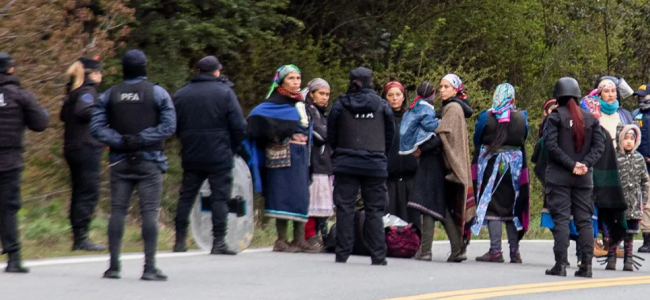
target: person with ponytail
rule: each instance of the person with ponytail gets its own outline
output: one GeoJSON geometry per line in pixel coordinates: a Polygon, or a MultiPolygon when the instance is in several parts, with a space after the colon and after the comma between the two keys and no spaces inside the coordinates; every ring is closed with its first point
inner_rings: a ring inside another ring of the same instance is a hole
{"type": "Polygon", "coordinates": [[[408,201],[411,197],[413,185],[413,178],[418,167],[418,160],[412,155],[400,155],[399,148],[401,137],[397,134],[400,130],[402,121],[406,115],[408,104],[406,100],[406,92],[404,87],[399,81],[391,81],[384,85],[382,96],[388,103],[392,110],[395,118],[395,122],[396,134],[394,135],[393,146],[388,153],[388,176],[387,183],[389,199],[388,206],[386,212],[396,216],[419,228],[420,224],[418,216],[413,209],[407,208],[408,201]]]}
{"type": "Polygon", "coordinates": [[[555,226],[553,232],[554,242],[555,265],[550,269],[546,270],[546,275],[566,276],[567,253],[569,244],[569,222],[572,214],[578,233],[578,245],[583,253],[579,270],[574,273],[576,277],[592,277],[593,239],[593,229],[591,219],[594,212],[594,202],[592,196],[593,183],[592,167],[598,161],[604,150],[605,137],[601,132],[598,120],[589,112],[580,108],[577,101],[582,97],[578,83],[574,78],[564,77],[559,79],[554,88],[554,97],[558,102],[559,107],[549,115],[544,132],[544,142],[549,154],[549,159],[545,179],[545,190],[547,205],[555,226]]]}
{"type": "Polygon", "coordinates": [[[502,227],[504,222],[508,238],[510,258],[510,263],[522,263],[519,247],[519,242],[527,231],[529,226],[530,189],[525,144],[528,134],[528,119],[526,110],[517,110],[515,106],[515,89],[511,84],[505,83],[497,86],[494,94],[492,107],[480,113],[475,126],[473,164],[473,177],[474,189],[477,193],[477,218],[471,229],[474,234],[478,235],[482,226],[487,225],[490,238],[490,248],[488,252],[476,258],[478,262],[504,262],[501,245],[502,227]]]}
{"type": "Polygon", "coordinates": [[[90,123],[92,111],[98,97],[96,86],[101,83],[102,77],[100,62],[96,59],[82,57],[73,63],[68,69],[66,73],[69,79],[67,87],[67,95],[64,101],[60,114],[61,121],[64,122],[64,155],[70,170],[72,189],[70,212],[69,216],[74,238],[72,251],[103,251],[105,247],[93,243],[88,236],[90,223],[99,198],[100,178],[100,164],[104,148],[103,144],[90,135],[90,123]]]}

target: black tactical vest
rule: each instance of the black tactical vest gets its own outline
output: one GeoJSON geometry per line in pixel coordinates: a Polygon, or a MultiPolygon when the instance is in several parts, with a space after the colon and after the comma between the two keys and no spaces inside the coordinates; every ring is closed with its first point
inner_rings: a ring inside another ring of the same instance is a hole
{"type": "Polygon", "coordinates": [[[78,149],[85,146],[98,147],[103,147],[103,144],[91,136],[90,131],[90,122],[87,120],[81,120],[75,116],[76,106],[78,101],[84,101],[80,99],[82,95],[89,94],[96,95],[96,91],[94,86],[90,84],[85,84],[80,87],[70,92],[62,108],[61,118],[64,123],[64,147],[71,150],[78,149]]]}
{"type": "Polygon", "coordinates": [[[338,133],[339,137],[338,147],[350,149],[383,152],[386,150],[384,119],[383,110],[380,104],[376,112],[360,114],[355,114],[345,109],[341,116],[338,133]]]}
{"type": "Polygon", "coordinates": [[[573,121],[571,120],[571,116],[567,107],[565,105],[557,108],[560,118],[560,123],[558,129],[558,146],[571,158],[577,162],[582,161],[589,152],[591,148],[591,142],[593,133],[592,128],[594,117],[589,113],[583,110],[581,110],[583,117],[585,128],[585,138],[582,151],[578,153],[575,150],[575,145],[573,137],[573,121]]]}
{"type": "MultiPolygon", "coordinates": [[[[160,115],[160,111],[155,102],[154,93],[154,84],[144,80],[134,84],[129,84],[123,82],[111,88],[111,92],[107,110],[109,126],[122,135],[129,134],[137,134],[146,129],[152,127],[156,127],[159,123],[160,115]]],[[[156,151],[163,150],[164,145],[162,141],[155,144],[147,146],[141,149],[143,151],[156,151]]]]}
{"type": "Polygon", "coordinates": [[[13,83],[11,83],[0,86],[0,148],[22,148],[25,126],[23,111],[23,107],[20,105],[23,96],[18,85],[13,83]]]}

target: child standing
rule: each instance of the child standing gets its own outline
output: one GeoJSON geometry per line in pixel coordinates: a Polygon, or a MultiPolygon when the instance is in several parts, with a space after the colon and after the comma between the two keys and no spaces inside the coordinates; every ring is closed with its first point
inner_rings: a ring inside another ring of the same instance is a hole
{"type": "MultiPolygon", "coordinates": [[[[623,125],[622,123],[617,126],[618,147],[617,158],[621,183],[623,187],[624,197],[627,207],[625,214],[628,229],[624,239],[624,271],[633,271],[635,263],[633,259],[633,243],[634,235],[639,232],[639,223],[643,216],[643,204],[647,203],[648,199],[648,189],[650,186],[648,180],[648,175],[644,157],[636,151],[640,144],[641,140],[641,130],[635,125],[623,125]]],[[[615,270],[616,259],[615,256],[610,256],[606,269],[611,270],[615,270]]],[[[610,245],[609,252],[616,251],[617,245],[610,245]]]]}

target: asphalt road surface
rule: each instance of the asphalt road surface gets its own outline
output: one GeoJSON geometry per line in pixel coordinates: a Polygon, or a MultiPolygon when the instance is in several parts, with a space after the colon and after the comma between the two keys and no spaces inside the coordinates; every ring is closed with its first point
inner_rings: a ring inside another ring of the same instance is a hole
{"type": "MultiPolygon", "coordinates": [[[[146,282],[139,280],[142,272],[142,254],[125,255],[123,261],[122,280],[101,279],[101,275],[107,267],[107,256],[74,257],[61,259],[27,261],[26,265],[31,267],[31,273],[26,275],[0,273],[0,291],[2,299],[40,300],[115,299],[127,300],[138,299],[229,299],[328,300],[349,299],[372,300],[483,299],[588,299],[593,296],[603,299],[647,299],[650,290],[650,255],[643,256],[649,260],[638,272],[605,271],[604,266],[594,263],[594,279],[580,279],[573,277],[576,257],[570,256],[571,267],[566,278],[546,276],[543,271],[553,264],[552,241],[523,241],[521,247],[524,265],[508,264],[509,258],[505,253],[506,264],[474,262],[474,257],[482,254],[490,247],[486,241],[474,241],[469,248],[469,261],[459,264],[445,263],[450,248],[446,242],[435,242],[433,262],[425,262],[403,259],[389,259],[389,266],[371,266],[369,257],[351,257],[347,264],[334,263],[334,256],[330,254],[295,254],[271,252],[269,248],[249,250],[235,257],[209,255],[203,252],[190,252],[181,254],[159,253],[158,266],[170,277],[168,282],[146,282]]],[[[622,269],[622,259],[618,260],[618,270],[622,269]]]]}

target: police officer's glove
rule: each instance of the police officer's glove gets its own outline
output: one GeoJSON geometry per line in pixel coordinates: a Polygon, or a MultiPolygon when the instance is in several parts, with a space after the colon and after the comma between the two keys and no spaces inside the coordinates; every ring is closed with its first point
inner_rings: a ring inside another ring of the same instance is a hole
{"type": "Polygon", "coordinates": [[[144,147],[144,142],[143,138],[139,135],[130,135],[126,134],[128,135],[123,135],[123,142],[127,149],[132,151],[136,151],[139,150],[144,147]]]}

